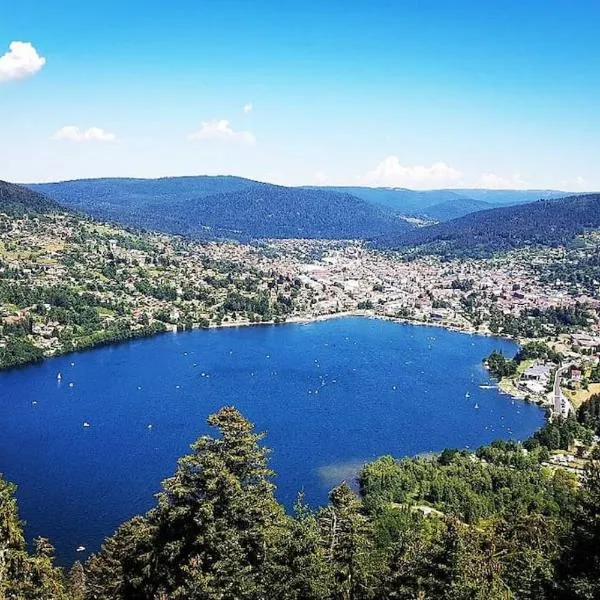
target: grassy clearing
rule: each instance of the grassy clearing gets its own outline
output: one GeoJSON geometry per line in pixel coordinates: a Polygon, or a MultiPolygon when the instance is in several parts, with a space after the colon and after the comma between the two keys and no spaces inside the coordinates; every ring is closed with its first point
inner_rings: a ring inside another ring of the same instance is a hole
{"type": "Polygon", "coordinates": [[[589,385],[588,391],[583,389],[575,390],[564,389],[565,394],[569,399],[572,403],[575,408],[577,408],[586,401],[594,394],[600,394],[600,383],[594,383],[589,385]]]}

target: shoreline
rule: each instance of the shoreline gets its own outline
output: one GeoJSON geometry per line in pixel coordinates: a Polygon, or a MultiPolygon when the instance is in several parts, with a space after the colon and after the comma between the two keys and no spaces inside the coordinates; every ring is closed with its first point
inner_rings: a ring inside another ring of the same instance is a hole
{"type": "MultiPolygon", "coordinates": [[[[301,325],[326,321],[334,319],[357,317],[381,320],[408,325],[433,327],[467,335],[480,335],[486,337],[494,337],[513,342],[519,347],[523,344],[522,340],[485,331],[478,331],[472,327],[464,328],[442,322],[431,322],[380,314],[367,310],[356,309],[347,311],[307,316],[292,316],[286,320],[277,322],[273,320],[258,322],[228,322],[217,324],[210,324],[206,327],[197,327],[180,330],[168,327],[164,330],[160,330],[144,333],[120,340],[99,343],[89,346],[58,353],[35,361],[31,361],[5,368],[0,368],[0,375],[4,372],[15,370],[41,364],[54,358],[91,351],[103,347],[115,346],[124,343],[146,339],[167,333],[182,333],[203,330],[216,330],[220,329],[271,326],[291,324],[301,325]]],[[[493,378],[486,369],[494,387],[500,393],[520,402],[526,402],[525,396],[512,386],[508,386],[501,381],[493,378]]],[[[547,409],[546,406],[535,403],[543,409],[547,409]]]]}

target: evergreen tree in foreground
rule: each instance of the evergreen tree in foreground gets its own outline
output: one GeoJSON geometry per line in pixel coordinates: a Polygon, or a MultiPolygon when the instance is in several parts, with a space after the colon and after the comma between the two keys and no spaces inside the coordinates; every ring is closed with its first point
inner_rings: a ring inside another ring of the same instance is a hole
{"type": "Polygon", "coordinates": [[[217,438],[203,436],[192,445],[192,453],[180,459],[175,475],[163,482],[163,490],[158,496],[158,505],[145,516],[132,519],[104,544],[101,552],[90,560],[87,574],[90,597],[97,599],[151,598],[225,600],[248,600],[268,597],[269,574],[277,572],[278,552],[286,536],[288,518],[273,496],[274,486],[271,482],[272,473],[267,464],[267,451],[259,445],[262,436],[254,432],[251,424],[234,408],[226,407],[209,418],[209,424],[217,428],[221,434],[217,438]]]}
{"type": "Polygon", "coordinates": [[[572,525],[572,531],[567,540],[559,566],[559,572],[562,582],[562,599],[595,600],[600,598],[600,463],[593,462],[586,469],[582,492],[578,499],[578,509],[572,525]]]}
{"type": "Polygon", "coordinates": [[[28,554],[14,496],[15,486],[6,482],[0,476],[0,600],[68,600],[67,587],[61,570],[54,567],[54,547],[44,538],[35,539],[35,552],[33,556],[28,554]]]}

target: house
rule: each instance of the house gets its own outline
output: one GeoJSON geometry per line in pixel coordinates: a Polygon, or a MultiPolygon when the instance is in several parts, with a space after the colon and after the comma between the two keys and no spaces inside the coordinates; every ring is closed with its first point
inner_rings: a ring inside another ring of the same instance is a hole
{"type": "Polygon", "coordinates": [[[546,381],[549,379],[553,366],[550,364],[538,363],[531,366],[524,371],[522,377],[524,380],[533,381],[546,381]]]}
{"type": "Polygon", "coordinates": [[[577,383],[581,382],[582,376],[582,371],[579,369],[575,368],[571,368],[570,372],[570,376],[571,380],[575,383],[577,383]]]}
{"type": "Polygon", "coordinates": [[[582,349],[586,349],[597,350],[600,346],[600,338],[598,337],[589,335],[585,333],[576,333],[571,335],[571,339],[574,347],[582,349]]]}

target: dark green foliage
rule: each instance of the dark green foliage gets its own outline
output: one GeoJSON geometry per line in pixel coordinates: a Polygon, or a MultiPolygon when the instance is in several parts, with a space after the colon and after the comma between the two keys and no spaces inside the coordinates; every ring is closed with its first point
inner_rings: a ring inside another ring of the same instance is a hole
{"type": "Polygon", "coordinates": [[[476,455],[464,452],[445,453],[438,460],[427,458],[408,459],[396,461],[387,456],[366,466],[361,473],[360,484],[366,507],[377,507],[390,502],[398,505],[425,504],[446,514],[450,514],[467,523],[477,524],[481,519],[526,515],[532,511],[550,517],[562,518],[560,507],[565,497],[574,492],[574,485],[565,487],[563,480],[547,472],[540,466],[538,455],[528,457],[519,444],[489,452],[484,449],[476,455]]]}
{"type": "Polygon", "coordinates": [[[380,568],[374,548],[372,532],[372,524],[361,512],[361,503],[345,482],[330,492],[329,505],[320,511],[318,519],[322,533],[327,562],[331,570],[332,582],[330,592],[331,598],[342,600],[353,598],[360,599],[376,598],[375,592],[377,581],[377,573],[380,568]]]}
{"type": "Polygon", "coordinates": [[[562,554],[559,569],[562,598],[577,600],[595,600],[600,597],[600,464],[592,463],[586,470],[582,492],[577,499],[577,513],[574,519],[571,534],[566,538],[567,542],[562,554]]]}
{"type": "Polygon", "coordinates": [[[33,215],[39,213],[53,212],[59,210],[58,205],[47,197],[40,193],[31,190],[25,187],[5,182],[0,180],[0,213],[5,213],[11,216],[21,216],[27,214],[33,215]]]}
{"type": "Polygon", "coordinates": [[[35,346],[28,340],[24,337],[16,337],[9,340],[5,347],[0,347],[0,369],[6,369],[42,360],[44,357],[43,351],[35,346]]]}
{"type": "Polygon", "coordinates": [[[566,450],[572,447],[576,440],[590,441],[592,431],[580,424],[574,416],[571,415],[566,418],[557,418],[548,423],[523,444],[529,449],[533,449],[540,445],[545,447],[550,450],[566,450]]]}
{"type": "Polygon", "coordinates": [[[524,309],[518,316],[511,313],[505,313],[498,310],[491,310],[489,325],[490,331],[514,337],[520,337],[533,338],[546,336],[550,333],[554,335],[571,331],[575,329],[587,326],[589,320],[592,316],[588,307],[577,302],[573,307],[550,307],[546,309],[524,309]]]}
{"type": "Polygon", "coordinates": [[[556,352],[545,343],[536,341],[524,344],[522,348],[519,350],[514,359],[518,364],[526,360],[535,359],[540,359],[558,364],[562,361],[562,354],[556,352]]]}
{"type": "Polygon", "coordinates": [[[124,598],[166,596],[170,598],[258,599],[265,596],[268,568],[284,530],[286,520],[282,509],[273,496],[274,485],[269,481],[272,474],[267,465],[267,452],[258,445],[261,436],[254,433],[252,427],[235,409],[225,408],[209,418],[209,423],[218,428],[221,434],[220,438],[202,437],[193,445],[193,453],[180,459],[175,476],[163,482],[163,491],[158,497],[158,505],[144,517],[138,517],[125,525],[105,543],[101,552],[91,559],[88,579],[93,590],[111,590],[109,595],[97,597],[124,598]]]}
{"type": "Polygon", "coordinates": [[[45,538],[35,539],[35,553],[32,555],[27,552],[21,524],[18,517],[16,502],[14,498],[15,487],[3,480],[0,475],[0,600],[68,600],[66,585],[62,571],[54,567],[54,549],[45,538]]]}
{"type": "Polygon", "coordinates": [[[595,431],[597,435],[600,435],[600,394],[594,394],[578,409],[577,418],[582,425],[595,431]]]}
{"type": "Polygon", "coordinates": [[[498,379],[502,379],[504,377],[509,377],[513,375],[517,372],[517,364],[514,360],[505,358],[501,352],[493,351],[491,355],[485,361],[489,371],[492,375],[498,379]]]}

